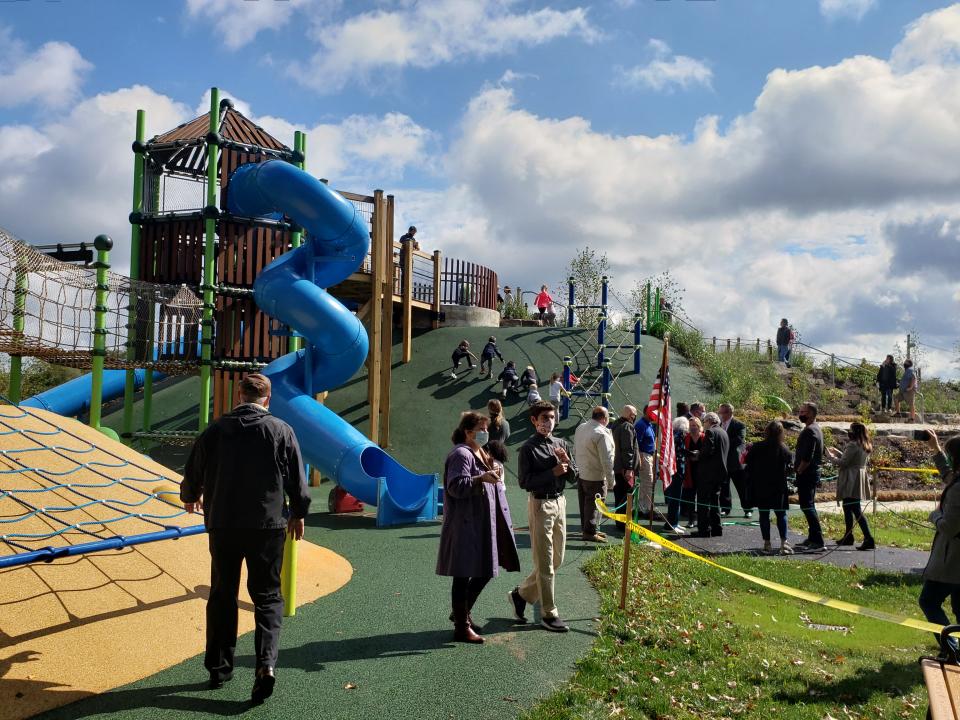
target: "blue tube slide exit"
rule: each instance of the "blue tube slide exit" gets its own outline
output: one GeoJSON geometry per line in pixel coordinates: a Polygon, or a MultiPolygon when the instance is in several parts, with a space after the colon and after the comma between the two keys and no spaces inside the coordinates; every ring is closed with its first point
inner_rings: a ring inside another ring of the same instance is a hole
{"type": "MultiPolygon", "coordinates": [[[[88,413],[90,409],[92,382],[92,375],[88,373],[19,402],[19,407],[29,407],[47,410],[68,417],[74,417],[88,413]]],[[[102,401],[107,402],[123,395],[125,388],[126,370],[104,370],[102,389],[102,401]]],[[[145,369],[135,369],[134,374],[135,389],[143,388],[146,375],[145,369]]],[[[156,383],[167,376],[162,373],[154,371],[153,378],[156,383]]]]}
{"type": "Polygon", "coordinates": [[[235,214],[258,217],[281,211],[307,230],[307,241],[299,248],[280,256],[259,274],[254,283],[255,301],[265,313],[296,330],[307,340],[308,348],[280,357],[262,370],[272,381],[271,411],[293,427],[306,460],[364,503],[377,506],[377,526],[384,526],[436,519],[437,511],[437,488],[436,475],[412,473],[332,411],[314,400],[314,394],[343,385],[361,367],[368,353],[368,337],[359,319],[325,290],[350,276],[361,264],[369,248],[369,227],[352,203],[299,168],[282,160],[269,160],[262,163],[242,165],[233,173],[228,188],[228,210],[235,214]]]}

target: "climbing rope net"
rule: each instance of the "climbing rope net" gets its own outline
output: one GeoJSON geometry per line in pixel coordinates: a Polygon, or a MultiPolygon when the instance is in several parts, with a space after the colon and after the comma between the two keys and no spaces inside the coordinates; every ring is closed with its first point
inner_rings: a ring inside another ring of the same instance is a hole
{"type": "MultiPolygon", "coordinates": [[[[96,271],[94,267],[81,267],[52,258],[0,228],[0,352],[40,358],[56,364],[85,369],[91,366],[95,316],[96,271]]],[[[106,345],[105,368],[149,367],[170,374],[190,374],[198,370],[202,301],[187,285],[168,285],[137,281],[116,273],[108,272],[105,314],[106,324],[106,345]],[[128,342],[132,342],[133,357],[128,359],[128,342]]]]}
{"type": "Polygon", "coordinates": [[[179,481],[171,474],[161,474],[147,466],[104,449],[90,440],[57,424],[42,412],[9,406],[0,406],[0,568],[202,533],[204,525],[190,524],[193,520],[179,504],[179,481]]]}

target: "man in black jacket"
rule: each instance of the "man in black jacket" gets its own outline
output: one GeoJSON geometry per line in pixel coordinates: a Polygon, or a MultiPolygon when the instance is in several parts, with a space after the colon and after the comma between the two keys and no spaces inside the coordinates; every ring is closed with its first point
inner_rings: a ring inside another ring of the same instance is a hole
{"type": "Polygon", "coordinates": [[[722,536],[722,527],[719,509],[721,487],[728,479],[727,460],[729,453],[729,438],[720,425],[720,419],[716,413],[711,412],[704,415],[704,440],[699,459],[697,494],[697,509],[698,531],[693,537],[722,536]]]}
{"type": "Polygon", "coordinates": [[[570,629],[561,619],[555,603],[554,588],[556,571],[563,563],[566,538],[566,502],[563,494],[567,484],[575,484],[578,475],[566,442],[552,435],[556,419],[556,410],[550,402],[539,401],[532,404],[528,415],[537,432],[520,447],[518,459],[518,477],[520,486],[528,492],[528,522],[534,566],[529,576],[508,595],[517,621],[525,621],[524,612],[527,603],[541,602],[541,626],[554,632],[566,632],[570,629]]]}
{"type": "Polygon", "coordinates": [[[720,503],[723,516],[728,516],[732,509],[732,498],[729,485],[732,481],[737,492],[745,518],[752,518],[752,505],[749,495],[749,489],[745,480],[745,473],[740,460],[746,441],[746,426],[734,417],[734,409],[731,403],[722,403],[718,409],[722,429],[727,433],[729,444],[727,463],[729,478],[722,486],[720,503]]]}
{"type": "Polygon", "coordinates": [[[248,578],[247,587],[254,605],[256,668],[251,700],[261,702],[272,694],[283,608],[280,581],[285,535],[301,540],[310,500],[298,442],[291,427],[268,412],[272,384],[268,378],[255,372],[240,381],[240,404],[231,412],[219,418],[198,437],[187,460],[180,495],[187,512],[204,512],[211,557],[211,588],[206,608],[207,630],[205,662],[212,688],[218,688],[232,678],[237,633],[238,611],[237,599],[242,565],[246,561],[248,578]],[[285,518],[284,494],[289,498],[289,519],[285,518]]]}
{"type": "MultiPolygon", "coordinates": [[[[635,426],[638,414],[635,406],[625,405],[622,410],[619,419],[610,427],[615,446],[614,465],[614,475],[615,479],[614,490],[615,506],[620,509],[626,501],[627,497],[634,487],[636,473],[640,465],[640,455],[635,426]]],[[[616,525],[618,529],[624,530],[624,524],[617,521],[616,525]]]]}

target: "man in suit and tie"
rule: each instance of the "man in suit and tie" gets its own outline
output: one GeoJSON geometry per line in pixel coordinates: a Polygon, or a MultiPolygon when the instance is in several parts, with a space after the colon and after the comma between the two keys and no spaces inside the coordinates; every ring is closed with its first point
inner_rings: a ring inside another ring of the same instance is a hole
{"type": "Polygon", "coordinates": [[[728,479],[727,460],[729,453],[729,438],[720,425],[720,418],[716,413],[710,412],[704,415],[704,441],[700,452],[697,489],[697,509],[698,531],[693,537],[715,537],[723,535],[720,512],[720,490],[728,479]]]}
{"type": "Polygon", "coordinates": [[[745,472],[740,460],[741,455],[745,448],[746,426],[734,417],[734,407],[729,403],[722,403],[717,410],[721,421],[721,426],[727,434],[729,441],[729,446],[727,464],[729,479],[722,485],[720,498],[721,512],[724,517],[730,515],[732,508],[732,497],[730,491],[730,481],[732,481],[738,494],[745,518],[751,518],[753,514],[751,500],[749,496],[749,489],[745,480],[745,472]]]}

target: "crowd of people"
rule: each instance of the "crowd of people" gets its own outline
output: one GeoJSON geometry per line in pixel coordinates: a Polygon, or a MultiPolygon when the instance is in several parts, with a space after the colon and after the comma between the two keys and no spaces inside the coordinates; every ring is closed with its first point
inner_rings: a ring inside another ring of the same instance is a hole
{"type": "MultiPolygon", "coordinates": [[[[260,703],[273,693],[283,604],[279,579],[285,538],[302,539],[310,500],[300,449],[291,427],[270,414],[271,384],[266,376],[252,373],[239,383],[240,404],[208,427],[195,442],[185,467],[180,497],[187,512],[204,512],[211,557],[211,588],[208,600],[205,664],[211,689],[221,687],[233,677],[241,567],[245,564],[257,628],[252,701],[260,703]]],[[[731,484],[747,517],[757,510],[765,551],[772,552],[770,513],[775,517],[782,555],[791,553],[786,524],[791,473],[808,527],[808,538],[797,545],[809,551],[823,550],[824,540],[815,504],[824,461],[838,466],[836,498],[843,506],[845,530],[837,545],[853,545],[856,526],[864,537],[858,551],[876,547],[861,505],[874,494],[867,469],[872,446],[866,426],[852,422],[843,451],[825,447],[814,403],[802,404],[798,414],[803,427],[792,454],[784,443],[784,423],[771,420],[758,441],[747,444],[745,426],[734,417],[734,406],[722,402],[714,413],[697,403],[678,403],[673,428],[678,467],[666,490],[667,510],[664,530],[681,535],[681,513],[699,537],[722,535],[721,518],[732,511],[731,484]]],[[[518,449],[518,483],[527,494],[527,516],[533,564],[525,578],[506,594],[515,621],[526,623],[528,605],[540,605],[540,626],[558,634],[569,630],[559,611],[556,582],[567,542],[566,489],[577,486],[582,540],[605,543],[594,499],[613,491],[618,507],[635,489],[641,516],[653,517],[654,508],[654,425],[627,404],[612,425],[607,408],[597,405],[575,431],[573,448],[554,434],[558,412],[552,403],[540,400],[529,405],[526,418],[534,432],[518,449]]],[[[443,468],[444,512],[435,573],[451,578],[451,620],[456,641],[481,645],[484,635],[470,613],[482,592],[499,571],[522,571],[505,484],[511,428],[499,399],[489,400],[486,413],[462,412],[443,468]]],[[[945,487],[929,519],[936,530],[918,604],[929,621],[944,625],[950,622],[942,606],[947,597],[960,623],[960,472],[960,435],[941,444],[933,432],[926,434],[945,487]]],[[[954,653],[957,641],[947,639],[954,653]]]]}

